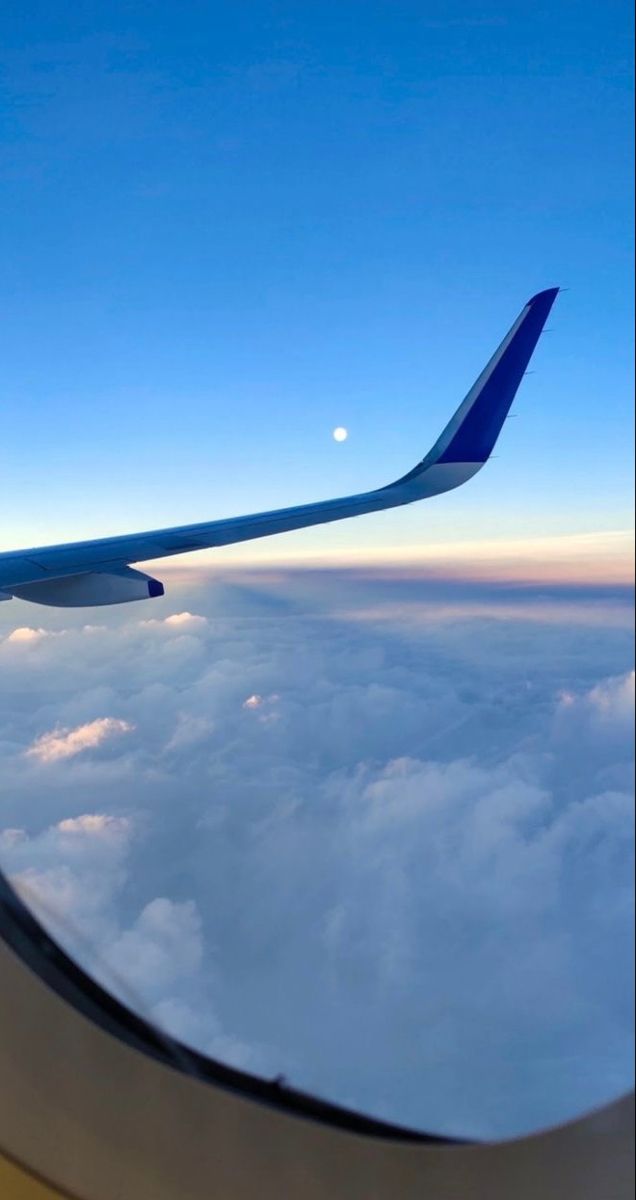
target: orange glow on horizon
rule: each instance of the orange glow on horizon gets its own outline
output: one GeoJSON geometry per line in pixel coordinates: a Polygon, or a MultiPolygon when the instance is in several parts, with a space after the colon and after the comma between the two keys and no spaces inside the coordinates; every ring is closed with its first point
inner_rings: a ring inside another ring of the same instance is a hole
{"type": "Polygon", "coordinates": [[[517,540],[445,543],[419,546],[378,547],[375,551],[343,549],[334,553],[284,552],[282,545],[239,545],[154,561],[152,571],[169,571],[189,577],[214,567],[225,569],[340,569],[371,570],[375,575],[384,568],[392,573],[458,581],[503,583],[619,586],[632,584],[634,580],[634,537],[628,530],[596,533],[558,535],[517,540]]]}

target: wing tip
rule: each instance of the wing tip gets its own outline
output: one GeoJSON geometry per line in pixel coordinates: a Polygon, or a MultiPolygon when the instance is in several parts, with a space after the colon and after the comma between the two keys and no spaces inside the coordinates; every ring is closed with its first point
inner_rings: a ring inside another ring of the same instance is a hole
{"type": "Polygon", "coordinates": [[[413,470],[396,482],[401,484],[421,476],[431,466],[462,463],[483,465],[491,456],[505,420],[554,302],[561,289],[553,286],[537,293],[528,300],[513,327],[456,412],[436,443],[422,461],[413,470]]]}
{"type": "Polygon", "coordinates": [[[533,296],[529,300],[526,307],[530,307],[540,303],[550,304],[554,301],[561,290],[561,288],[557,286],[546,289],[544,289],[533,296]]]}

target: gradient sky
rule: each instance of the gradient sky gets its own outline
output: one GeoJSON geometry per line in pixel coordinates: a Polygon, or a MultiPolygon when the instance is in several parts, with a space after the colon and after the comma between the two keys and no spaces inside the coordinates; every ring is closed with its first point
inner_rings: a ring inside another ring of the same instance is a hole
{"type": "MultiPolygon", "coordinates": [[[[387,482],[424,454],[529,295],[554,283],[571,288],[560,298],[495,460],[469,487],[423,506],[287,536],[285,549],[320,553],[470,540],[506,540],[622,531],[631,527],[631,25],[626,1],[551,3],[388,2],[108,3],[25,2],[2,12],[2,338],[1,546],[7,548],[177,523],[308,501],[387,482]],[[337,423],[351,430],[345,445],[330,439],[337,423]]],[[[257,553],[280,554],[283,540],[273,539],[257,553]]]]}

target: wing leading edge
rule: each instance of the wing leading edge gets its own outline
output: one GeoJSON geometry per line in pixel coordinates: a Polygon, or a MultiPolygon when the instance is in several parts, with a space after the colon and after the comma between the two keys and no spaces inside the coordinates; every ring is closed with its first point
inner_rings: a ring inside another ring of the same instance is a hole
{"type": "Polygon", "coordinates": [[[453,490],[477,473],[490,456],[559,290],[553,287],[534,296],[525,307],[428,454],[410,472],[387,486],[356,495],[241,517],[114,537],[0,554],[0,599],[15,596],[40,603],[64,606],[109,604],[163,594],[162,584],[131,568],[130,564],[254,539],[402,505],[453,490]]]}

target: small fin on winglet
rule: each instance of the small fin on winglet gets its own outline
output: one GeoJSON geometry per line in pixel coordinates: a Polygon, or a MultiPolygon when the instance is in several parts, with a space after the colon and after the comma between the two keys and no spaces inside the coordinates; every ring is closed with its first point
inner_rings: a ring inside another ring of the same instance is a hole
{"type": "Polygon", "coordinates": [[[417,467],[395,483],[402,484],[414,479],[431,466],[446,464],[484,464],[490,457],[552,307],[560,289],[555,287],[539,292],[529,300],[508,333],[431,450],[417,467]]]}

